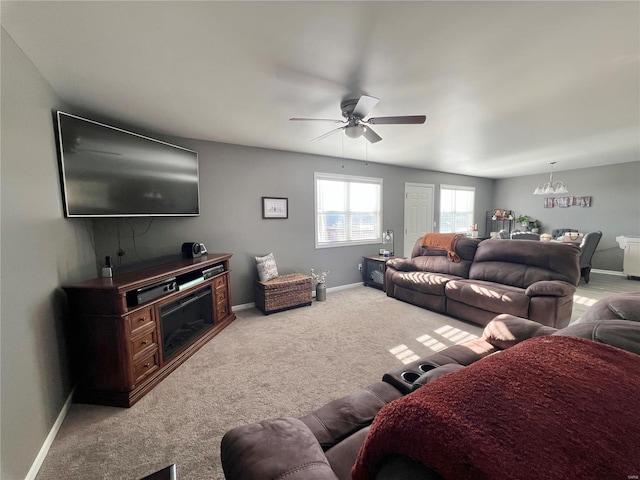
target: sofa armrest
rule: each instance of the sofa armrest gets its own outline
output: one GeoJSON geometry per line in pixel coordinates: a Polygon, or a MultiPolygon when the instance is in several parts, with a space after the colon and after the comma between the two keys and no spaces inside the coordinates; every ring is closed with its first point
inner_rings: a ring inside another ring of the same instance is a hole
{"type": "Polygon", "coordinates": [[[318,441],[309,428],[301,420],[291,417],[268,419],[259,423],[236,427],[225,434],[221,442],[221,461],[226,480],[240,480],[249,478],[253,480],[271,480],[275,478],[285,478],[289,480],[339,480],[330,466],[318,441]]]}
{"type": "Polygon", "coordinates": [[[299,419],[310,429],[323,449],[327,450],[358,430],[370,425],[378,411],[387,404],[403,395],[396,387],[384,382],[377,382],[352,394],[336,399],[299,419]]]}
{"type": "Polygon", "coordinates": [[[554,334],[558,329],[546,326],[534,321],[508,314],[500,314],[495,317],[485,328],[482,335],[483,340],[497,348],[503,350],[511,347],[523,341],[534,337],[554,334]]]}
{"type": "Polygon", "coordinates": [[[545,296],[566,297],[574,294],[576,290],[576,287],[566,282],[555,280],[549,281],[539,281],[532,284],[525,290],[525,294],[531,297],[540,296],[545,296]]]}
{"type": "Polygon", "coordinates": [[[394,258],[386,262],[386,268],[392,268],[398,271],[414,271],[418,270],[418,269],[412,260],[404,258],[394,258]]]}

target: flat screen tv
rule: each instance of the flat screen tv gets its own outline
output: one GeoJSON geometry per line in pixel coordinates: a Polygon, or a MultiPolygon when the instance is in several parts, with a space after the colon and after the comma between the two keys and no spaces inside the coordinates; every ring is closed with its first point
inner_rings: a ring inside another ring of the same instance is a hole
{"type": "Polygon", "coordinates": [[[196,152],[84,118],[58,111],[56,115],[58,148],[64,208],[66,217],[125,217],[148,216],[199,216],[199,180],[198,157],[196,152]]]}

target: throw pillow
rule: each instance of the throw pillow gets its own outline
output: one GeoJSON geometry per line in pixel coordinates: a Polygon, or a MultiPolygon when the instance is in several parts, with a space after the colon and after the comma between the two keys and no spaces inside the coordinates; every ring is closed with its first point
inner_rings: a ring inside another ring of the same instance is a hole
{"type": "Polygon", "coordinates": [[[263,257],[255,257],[256,261],[258,274],[260,281],[265,282],[278,277],[278,273],[276,264],[275,259],[272,253],[270,253],[263,257]]]}

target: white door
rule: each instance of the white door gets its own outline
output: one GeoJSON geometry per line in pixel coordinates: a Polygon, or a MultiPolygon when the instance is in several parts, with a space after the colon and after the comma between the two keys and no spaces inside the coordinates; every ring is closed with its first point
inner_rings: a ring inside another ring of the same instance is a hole
{"type": "Polygon", "coordinates": [[[404,256],[409,257],[417,239],[427,233],[432,233],[434,226],[434,185],[428,184],[405,183],[404,232],[404,256]]]}

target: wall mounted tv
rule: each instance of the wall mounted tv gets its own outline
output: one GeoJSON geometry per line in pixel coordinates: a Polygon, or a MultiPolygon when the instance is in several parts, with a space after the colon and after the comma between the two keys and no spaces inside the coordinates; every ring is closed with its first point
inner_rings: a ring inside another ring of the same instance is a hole
{"type": "Polygon", "coordinates": [[[197,152],[63,112],[57,111],[56,115],[58,147],[64,208],[66,217],[125,217],[148,216],[199,216],[199,173],[197,152]]]}

